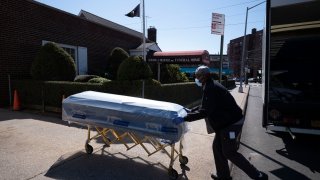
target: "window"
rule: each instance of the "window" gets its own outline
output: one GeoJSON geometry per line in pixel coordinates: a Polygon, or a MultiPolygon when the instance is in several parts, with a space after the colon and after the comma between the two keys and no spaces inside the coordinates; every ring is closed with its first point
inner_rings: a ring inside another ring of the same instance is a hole
{"type": "MultiPolygon", "coordinates": [[[[56,43],[57,45],[63,49],[68,53],[70,54],[70,55],[73,59],[76,65],[77,73],[78,74],[87,74],[87,49],[86,47],[82,47],[69,45],[58,43],[56,43]]],[[[51,42],[52,41],[47,41],[43,40],[42,43],[42,45],[44,45],[49,42],[51,42]]]]}
{"type": "Polygon", "coordinates": [[[75,54],[76,50],[77,49],[65,47],[62,46],[61,48],[65,50],[73,59],[74,61],[76,58],[76,52],[75,54]]]}

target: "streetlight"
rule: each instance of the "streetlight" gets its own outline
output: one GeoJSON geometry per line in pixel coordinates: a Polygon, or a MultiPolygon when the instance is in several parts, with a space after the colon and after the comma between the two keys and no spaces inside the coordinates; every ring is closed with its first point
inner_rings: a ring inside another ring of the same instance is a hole
{"type": "Polygon", "coordinates": [[[246,40],[246,35],[247,25],[248,11],[253,8],[256,7],[265,2],[264,0],[263,2],[261,2],[251,7],[247,7],[246,11],[245,28],[243,40],[242,47],[242,52],[241,67],[240,72],[241,70],[240,79],[240,86],[238,91],[241,93],[243,93],[243,85],[242,87],[243,82],[244,70],[243,71],[244,67],[245,54],[246,40]]]}

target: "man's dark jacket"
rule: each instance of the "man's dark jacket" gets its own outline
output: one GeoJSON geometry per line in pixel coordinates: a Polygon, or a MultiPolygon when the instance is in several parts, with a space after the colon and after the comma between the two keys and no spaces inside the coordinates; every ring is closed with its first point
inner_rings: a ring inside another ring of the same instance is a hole
{"type": "Polygon", "coordinates": [[[218,131],[242,119],[243,116],[241,108],[237,104],[233,97],[226,88],[219,83],[215,82],[211,79],[208,79],[203,90],[202,103],[198,110],[193,111],[188,113],[188,116],[184,119],[187,121],[194,121],[200,119],[206,118],[207,126],[210,125],[214,131],[218,131]]]}

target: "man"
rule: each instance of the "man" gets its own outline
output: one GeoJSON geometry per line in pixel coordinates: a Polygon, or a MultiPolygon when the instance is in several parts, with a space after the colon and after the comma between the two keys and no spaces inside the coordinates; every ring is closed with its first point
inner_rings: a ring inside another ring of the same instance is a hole
{"type": "Polygon", "coordinates": [[[210,71],[207,66],[201,66],[196,69],[195,76],[195,81],[198,86],[202,87],[203,91],[202,102],[200,107],[192,109],[184,119],[189,122],[205,118],[208,132],[209,133],[216,132],[215,137],[212,145],[216,168],[217,175],[211,174],[212,179],[220,180],[224,179],[228,180],[231,179],[228,162],[229,160],[245,172],[251,179],[268,179],[268,176],[264,173],[257,170],[243,155],[238,152],[238,144],[237,139],[240,135],[244,120],[241,108],[238,106],[233,97],[225,87],[211,79],[210,71]]]}

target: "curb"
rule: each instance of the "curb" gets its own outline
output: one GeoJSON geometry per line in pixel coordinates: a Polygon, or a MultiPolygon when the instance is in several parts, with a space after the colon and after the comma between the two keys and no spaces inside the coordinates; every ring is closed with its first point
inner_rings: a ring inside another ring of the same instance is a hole
{"type": "MultiPolygon", "coordinates": [[[[248,101],[249,94],[250,90],[250,86],[249,86],[245,96],[244,101],[242,101],[241,106],[241,107],[243,111],[243,116],[246,117],[246,113],[248,101]]],[[[229,167],[230,174],[231,176],[232,172],[234,164],[230,161],[228,159],[229,167]]],[[[241,133],[240,135],[240,140],[241,138],[241,133]]]]}
{"type": "Polygon", "coordinates": [[[241,106],[242,106],[244,118],[246,115],[246,113],[248,100],[250,89],[250,85],[248,88],[248,92],[247,90],[246,95],[244,99],[246,101],[242,102],[241,106]]]}

